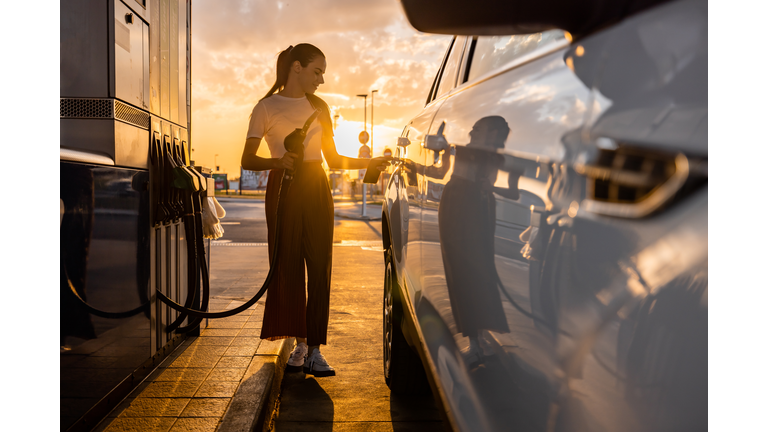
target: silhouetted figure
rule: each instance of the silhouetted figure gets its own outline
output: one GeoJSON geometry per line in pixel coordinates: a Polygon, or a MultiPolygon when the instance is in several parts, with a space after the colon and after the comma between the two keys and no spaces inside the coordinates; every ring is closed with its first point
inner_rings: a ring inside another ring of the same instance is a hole
{"type": "Polygon", "coordinates": [[[482,340],[481,331],[486,330],[504,333],[509,331],[500,296],[494,259],[494,239],[496,219],[496,203],[494,192],[516,199],[520,193],[516,187],[508,189],[493,188],[498,172],[503,165],[504,157],[495,151],[503,147],[510,130],[503,117],[491,116],[478,120],[470,133],[470,143],[465,146],[456,146],[453,173],[443,190],[438,211],[439,230],[446,281],[455,322],[459,332],[470,339],[469,351],[465,353],[470,364],[480,362],[483,355],[491,355],[482,340]]]}

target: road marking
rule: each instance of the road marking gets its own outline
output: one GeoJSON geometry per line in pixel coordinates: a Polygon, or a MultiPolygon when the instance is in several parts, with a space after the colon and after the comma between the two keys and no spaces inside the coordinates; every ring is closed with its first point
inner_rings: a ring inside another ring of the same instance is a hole
{"type": "Polygon", "coordinates": [[[235,247],[244,246],[267,246],[267,243],[259,243],[241,242],[243,243],[237,242],[233,242],[230,240],[215,240],[210,242],[212,246],[231,246],[235,247]]]}
{"type": "MultiPolygon", "coordinates": [[[[342,240],[341,242],[333,243],[333,246],[342,247],[359,247],[364,250],[383,251],[381,240],[373,241],[342,240]]],[[[210,242],[212,246],[228,246],[233,247],[256,246],[267,246],[267,243],[233,242],[230,240],[215,240],[210,242]]]]}
{"type": "Polygon", "coordinates": [[[334,246],[354,247],[369,248],[382,247],[382,240],[368,241],[347,240],[343,240],[339,243],[333,243],[334,246]]]}
{"type": "Polygon", "coordinates": [[[220,222],[222,226],[223,225],[238,225],[241,223],[239,222],[220,222]]]}

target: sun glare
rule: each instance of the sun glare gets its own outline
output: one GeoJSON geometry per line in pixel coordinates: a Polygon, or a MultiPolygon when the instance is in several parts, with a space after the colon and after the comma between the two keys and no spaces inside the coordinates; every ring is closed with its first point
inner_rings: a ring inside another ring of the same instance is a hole
{"type": "MultiPolygon", "coordinates": [[[[337,150],[340,155],[351,157],[357,157],[361,144],[358,137],[364,126],[362,122],[348,121],[340,117],[337,122],[337,126],[334,135],[337,150]]],[[[393,149],[400,131],[396,129],[380,125],[376,125],[373,131],[373,141],[372,156],[377,157],[382,155],[385,147],[393,149]]],[[[368,131],[371,135],[370,125],[368,125],[368,131]]],[[[368,145],[372,143],[369,140],[368,145]]]]}

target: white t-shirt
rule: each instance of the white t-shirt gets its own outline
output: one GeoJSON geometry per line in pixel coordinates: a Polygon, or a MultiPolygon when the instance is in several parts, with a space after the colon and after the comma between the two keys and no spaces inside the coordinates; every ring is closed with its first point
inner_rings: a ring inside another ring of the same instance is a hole
{"type": "MultiPolygon", "coordinates": [[[[285,97],[278,94],[273,94],[257,103],[252,112],[246,138],[262,138],[267,142],[272,158],[280,158],[285,154],[284,139],[297,128],[302,128],[307,120],[315,110],[306,97],[296,98],[285,97]]],[[[304,145],[305,150],[304,161],[321,161],[322,129],[319,115],[313,122],[308,130],[304,145]]]]}

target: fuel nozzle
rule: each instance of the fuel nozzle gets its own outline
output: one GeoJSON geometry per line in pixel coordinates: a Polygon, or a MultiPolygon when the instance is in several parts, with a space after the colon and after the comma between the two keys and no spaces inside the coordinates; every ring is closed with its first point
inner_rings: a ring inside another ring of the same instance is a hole
{"type": "Polygon", "coordinates": [[[303,161],[304,153],[304,142],[309,128],[311,124],[320,112],[320,110],[315,110],[305,123],[303,128],[297,128],[286,137],[284,141],[284,146],[286,151],[294,153],[298,155],[295,161],[293,170],[287,173],[292,177],[297,173],[300,166],[303,161]]]}

